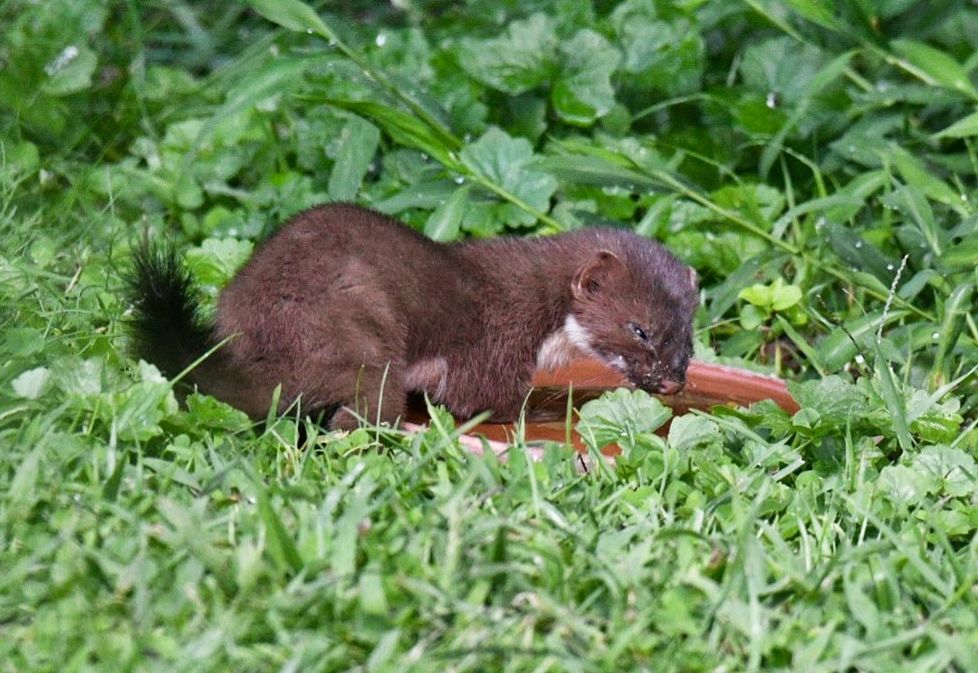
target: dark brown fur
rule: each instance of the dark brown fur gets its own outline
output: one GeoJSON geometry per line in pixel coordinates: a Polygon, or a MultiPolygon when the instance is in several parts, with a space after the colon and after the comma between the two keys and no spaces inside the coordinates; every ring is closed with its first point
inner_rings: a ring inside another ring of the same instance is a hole
{"type": "Polygon", "coordinates": [[[304,413],[333,413],[333,427],[354,427],[357,417],[392,422],[402,414],[408,392],[425,392],[461,418],[489,409],[497,419],[515,419],[526,396],[542,345],[558,360],[567,355],[567,335],[589,336],[590,351],[621,371],[639,387],[655,392],[681,387],[692,348],[691,321],[697,302],[695,275],[657,243],[622,230],[587,229],[551,237],[528,239],[511,238],[447,245],[435,243],[386,216],[347,203],[316,207],[294,217],[260,248],[221,294],[215,326],[200,325],[188,276],[172,260],[144,248],[138,255],[133,290],[136,335],[142,357],[157,363],[172,377],[222,339],[230,340],[188,375],[201,391],[215,395],[255,417],[266,416],[275,386],[282,384],[281,409],[300,399],[304,413]],[[583,330],[563,330],[569,314],[583,330]]]}

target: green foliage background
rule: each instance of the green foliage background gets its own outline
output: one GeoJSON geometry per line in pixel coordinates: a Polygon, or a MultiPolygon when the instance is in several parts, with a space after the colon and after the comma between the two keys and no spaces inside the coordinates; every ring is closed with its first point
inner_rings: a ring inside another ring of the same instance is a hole
{"type": "Polygon", "coordinates": [[[0,670],[533,670],[978,671],[978,484],[976,416],[978,214],[978,8],[963,0],[740,0],[502,0],[299,3],[294,0],[234,2],[9,1],[0,6],[0,643],[0,670]],[[182,408],[156,369],[126,356],[120,274],[142,232],[175,240],[212,298],[275,223],[307,206],[334,199],[355,200],[396,216],[435,239],[546,234],[588,225],[626,226],[663,241],[700,272],[699,357],[784,374],[803,409],[791,417],[771,404],[675,418],[665,438],[653,434],[671,414],[646,394],[619,391],[582,409],[578,427],[594,450],[614,440],[626,451],[613,471],[596,462],[584,475],[559,445],[534,464],[517,441],[506,464],[460,450],[453,420],[440,414],[424,437],[368,428],[341,438],[283,417],[259,427],[210,397],[192,396],[182,408]]]}

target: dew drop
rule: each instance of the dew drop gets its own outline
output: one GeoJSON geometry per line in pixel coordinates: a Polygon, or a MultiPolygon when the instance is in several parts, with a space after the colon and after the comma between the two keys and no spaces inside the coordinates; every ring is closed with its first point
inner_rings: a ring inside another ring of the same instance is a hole
{"type": "Polygon", "coordinates": [[[863,247],[863,243],[861,241],[857,241],[856,243],[855,241],[854,247],[857,249],[859,249],[863,247]]]}
{"type": "Polygon", "coordinates": [[[382,33],[378,33],[375,39],[375,43],[377,47],[382,47],[386,44],[387,40],[387,34],[380,32],[382,33]]]}
{"type": "Polygon", "coordinates": [[[886,268],[888,271],[892,271],[895,268],[893,264],[887,264],[886,268]]]}
{"type": "Polygon", "coordinates": [[[454,178],[455,185],[456,184],[460,185],[465,182],[465,178],[462,176],[458,176],[454,178]]]}
{"type": "Polygon", "coordinates": [[[935,332],[933,333],[932,334],[932,339],[936,341],[937,339],[938,341],[940,337],[940,333],[939,332],[935,332]]]}
{"type": "Polygon", "coordinates": [[[773,92],[769,92],[766,97],[765,105],[770,109],[774,109],[778,106],[779,102],[777,93],[773,92]]]}
{"type": "Polygon", "coordinates": [[[309,28],[307,28],[306,31],[306,33],[311,35],[312,34],[314,33],[313,29],[309,28]]]}
{"type": "Polygon", "coordinates": [[[865,359],[863,355],[861,354],[857,354],[854,359],[856,363],[861,365],[865,363],[865,359]]]}

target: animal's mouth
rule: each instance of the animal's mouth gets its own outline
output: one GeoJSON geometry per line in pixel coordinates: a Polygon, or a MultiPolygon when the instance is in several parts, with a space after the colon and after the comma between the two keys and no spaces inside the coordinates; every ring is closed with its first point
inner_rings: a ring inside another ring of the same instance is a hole
{"type": "Polygon", "coordinates": [[[685,377],[674,379],[667,376],[661,377],[651,373],[647,370],[642,371],[639,365],[627,362],[622,355],[615,356],[603,356],[602,358],[608,365],[622,374],[637,387],[647,392],[654,394],[674,395],[680,392],[686,385],[685,377]]]}
{"type": "Polygon", "coordinates": [[[645,391],[654,394],[674,395],[678,393],[685,387],[686,383],[685,379],[679,380],[663,377],[662,378],[649,376],[629,376],[629,378],[636,386],[645,391]]]}

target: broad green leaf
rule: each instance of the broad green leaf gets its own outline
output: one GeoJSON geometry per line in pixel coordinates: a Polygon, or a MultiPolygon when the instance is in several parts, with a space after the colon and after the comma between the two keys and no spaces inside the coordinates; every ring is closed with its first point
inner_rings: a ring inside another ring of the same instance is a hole
{"type": "Polygon", "coordinates": [[[0,142],[0,148],[3,152],[3,158],[6,162],[8,166],[13,168],[15,172],[23,174],[33,174],[40,166],[40,156],[38,148],[35,144],[28,141],[24,141],[16,144],[9,144],[0,142]]]}
{"type": "Polygon", "coordinates": [[[926,474],[937,483],[944,494],[954,497],[973,497],[978,491],[978,465],[973,457],[961,449],[942,446],[927,446],[912,460],[913,468],[926,474]]]}
{"type": "Polygon", "coordinates": [[[851,361],[858,351],[857,346],[868,350],[870,346],[867,340],[878,331],[881,323],[889,324],[908,316],[908,311],[891,309],[885,316],[885,323],[883,312],[879,311],[847,322],[844,327],[837,327],[828,335],[820,341],[816,349],[820,359],[828,371],[837,371],[851,361]]]}
{"type": "Polygon", "coordinates": [[[597,450],[612,443],[617,443],[624,448],[633,444],[637,435],[653,432],[670,419],[672,411],[655,398],[641,390],[628,390],[623,388],[603,395],[600,399],[589,401],[581,408],[577,431],[588,445],[597,450]]]}
{"type": "Polygon", "coordinates": [[[465,186],[458,189],[430,215],[425,225],[424,234],[435,241],[451,241],[458,238],[462,220],[469,205],[470,186],[465,186]]]}
{"type": "Polygon", "coordinates": [[[360,189],[360,185],[372,162],[379,146],[380,132],[373,124],[357,116],[352,116],[341,131],[336,159],[329,179],[328,188],[330,198],[335,201],[351,201],[355,199],[360,189]]]}
{"type": "Polygon", "coordinates": [[[782,311],[798,303],[802,297],[801,289],[797,286],[785,284],[783,278],[778,277],[770,285],[760,284],[755,284],[740,291],[738,297],[756,306],[776,311],[782,311]]]}
{"type": "Polygon", "coordinates": [[[899,265],[898,261],[885,255],[879,248],[866,240],[854,229],[833,223],[826,223],[823,228],[823,232],[829,243],[833,252],[844,262],[853,268],[868,271],[876,278],[887,284],[891,281],[899,265]]]}
{"type": "Polygon", "coordinates": [[[381,201],[373,203],[371,207],[381,212],[391,215],[395,215],[406,210],[417,208],[427,210],[435,209],[445,202],[457,191],[458,186],[451,178],[427,182],[423,182],[409,186],[400,192],[381,201]]]}
{"type": "Polygon", "coordinates": [[[655,4],[646,0],[628,0],[617,4],[609,19],[623,51],[622,67],[628,86],[643,91],[655,90],[670,96],[687,94],[700,89],[705,63],[706,47],[694,15],[666,15],[658,11],[655,4]]]}
{"type": "Polygon", "coordinates": [[[860,414],[864,413],[867,402],[865,393],[861,389],[837,376],[834,375],[811,381],[799,382],[789,381],[787,385],[789,391],[800,407],[814,409],[819,412],[822,421],[833,427],[842,427],[850,420],[860,414]]]}
{"type": "Polygon", "coordinates": [[[919,189],[923,194],[932,199],[943,203],[955,209],[960,209],[962,205],[959,193],[949,187],[946,183],[935,176],[920,159],[901,147],[890,144],[884,154],[896,167],[907,186],[919,189]]]}
{"type": "Polygon", "coordinates": [[[188,249],[185,255],[186,263],[200,283],[217,287],[223,287],[245,263],[251,255],[254,245],[252,241],[229,238],[218,239],[208,238],[203,241],[200,246],[188,249]]]}
{"type": "Polygon", "coordinates": [[[97,58],[94,52],[86,46],[68,45],[50,62],[45,67],[45,72],[48,77],[42,84],[41,89],[44,93],[54,96],[63,96],[81,91],[90,87],[92,82],[92,77],[97,65],[97,58]]]}
{"type": "Polygon", "coordinates": [[[444,139],[414,115],[392,106],[372,101],[362,101],[327,99],[323,102],[348,110],[370,119],[378,125],[397,143],[420,150],[435,158],[448,168],[458,165],[452,154],[455,148],[447,145],[444,139]]]}
{"type": "Polygon", "coordinates": [[[894,502],[903,506],[912,506],[920,503],[927,493],[932,488],[933,480],[929,475],[921,473],[904,465],[890,465],[883,468],[877,481],[878,485],[882,492],[894,502]]]}
{"type": "Polygon", "coordinates": [[[896,53],[904,57],[923,72],[936,84],[961,92],[974,99],[978,100],[978,92],[970,80],[968,74],[958,62],[944,52],[927,44],[907,39],[897,39],[890,43],[896,53]]]}
{"type": "Polygon", "coordinates": [[[687,414],[675,417],[669,427],[668,440],[669,444],[672,448],[682,451],[689,451],[706,447],[718,447],[722,445],[723,435],[718,424],[710,418],[692,414],[687,414]]]}
{"type": "Polygon", "coordinates": [[[586,127],[609,112],[615,101],[614,92],[610,79],[621,60],[619,52],[599,33],[586,29],[578,31],[570,40],[560,43],[561,71],[551,90],[551,101],[558,116],[568,123],[586,127]]]}
{"type": "Polygon", "coordinates": [[[5,330],[3,342],[3,347],[6,351],[6,354],[16,357],[26,357],[44,350],[45,342],[43,333],[37,329],[24,327],[10,327],[5,330]]]}
{"type": "Polygon", "coordinates": [[[793,220],[810,213],[825,213],[831,209],[843,209],[854,212],[864,205],[864,200],[856,196],[842,193],[837,193],[827,197],[811,199],[788,210],[772,225],[772,235],[779,239],[783,237],[784,233],[793,220]]]}
{"type": "Polygon", "coordinates": [[[782,311],[800,302],[803,295],[800,287],[793,285],[785,285],[782,283],[777,283],[773,289],[771,305],[772,309],[776,311],[782,311]]]}
{"type": "Polygon", "coordinates": [[[912,184],[906,184],[881,198],[884,205],[898,209],[906,216],[909,221],[917,227],[924,240],[933,253],[941,255],[946,235],[944,231],[937,223],[933,210],[924,193],[919,187],[912,184]]]}
{"type": "Polygon", "coordinates": [[[749,303],[742,308],[740,312],[740,321],[741,325],[745,330],[750,331],[755,330],[767,320],[771,316],[768,312],[755,304],[749,303]]]}
{"type": "MultiPolygon", "coordinates": [[[[542,212],[548,211],[550,199],[557,187],[557,182],[553,177],[533,168],[532,163],[534,156],[531,144],[523,138],[512,138],[502,130],[493,127],[476,141],[462,149],[460,156],[462,162],[471,170],[514,195],[536,210],[542,212]]],[[[534,216],[507,203],[507,220],[524,225],[533,224],[534,216]]]]}
{"type": "Polygon", "coordinates": [[[631,191],[648,190],[656,187],[658,183],[647,176],[614,163],[602,157],[582,155],[559,155],[542,158],[534,161],[532,167],[550,174],[566,182],[583,185],[622,187],[631,191]]]}
{"type": "Polygon", "coordinates": [[[762,175],[767,175],[776,158],[781,152],[785,140],[789,133],[809,116],[812,99],[840,77],[848,66],[855,52],[851,51],[839,55],[823,67],[812,80],[808,88],[806,95],[792,111],[782,127],[765,147],[760,160],[760,170],[762,175]]]}
{"type": "Polygon", "coordinates": [[[941,267],[952,271],[969,270],[978,267],[978,238],[974,237],[970,237],[950,247],[941,254],[939,261],[941,267]]]}
{"type": "Polygon", "coordinates": [[[299,0],[246,0],[257,12],[265,18],[289,30],[297,32],[313,32],[327,39],[332,37],[331,33],[328,28],[311,7],[299,0]]]}
{"type": "Polygon", "coordinates": [[[812,82],[828,63],[825,53],[816,46],[809,44],[800,44],[788,36],[780,36],[749,46],[745,49],[743,59],[740,64],[740,70],[746,87],[754,92],[762,104],[769,94],[775,94],[782,103],[792,105],[809,96],[812,82]]]}
{"type": "Polygon", "coordinates": [[[738,211],[760,228],[767,229],[771,227],[770,222],[783,211],[786,201],[784,194],[778,188],[762,183],[746,182],[733,185],[724,186],[712,192],[711,196],[717,205],[738,211]]]}
{"type": "Polygon", "coordinates": [[[145,441],[162,434],[161,422],[178,411],[178,405],[169,382],[163,378],[157,368],[140,360],[139,367],[141,381],[114,395],[112,400],[111,421],[116,428],[120,439],[131,441],[145,441]]]}
{"type": "Polygon", "coordinates": [[[245,413],[211,396],[195,393],[186,397],[184,401],[188,412],[194,423],[201,427],[220,429],[232,432],[239,432],[251,427],[253,423],[245,413]]]}
{"type": "Polygon", "coordinates": [[[459,64],[472,76],[491,87],[510,95],[517,95],[541,86],[552,79],[558,66],[557,56],[560,43],[553,20],[538,12],[523,20],[514,21],[509,24],[505,33],[497,37],[485,40],[465,38],[460,41],[459,64]]]}
{"type": "Polygon", "coordinates": [[[182,154],[182,174],[190,178],[190,170],[201,148],[206,145],[229,123],[234,123],[236,114],[252,108],[258,103],[290,91],[301,83],[303,74],[309,63],[307,59],[289,58],[282,57],[248,74],[240,83],[229,91],[222,106],[216,110],[199,128],[190,151],[182,154]]]}
{"type": "Polygon", "coordinates": [[[168,460],[163,460],[150,457],[142,457],[141,464],[158,474],[163,478],[185,486],[196,491],[201,490],[201,485],[194,475],[173,462],[168,460]]]}
{"type": "Polygon", "coordinates": [[[840,28],[838,20],[832,13],[833,2],[829,2],[816,0],[787,0],[787,4],[795,11],[804,18],[822,27],[835,32],[839,32],[840,28]]]}
{"type": "Polygon", "coordinates": [[[751,286],[743,289],[738,293],[738,298],[742,299],[753,305],[763,307],[771,307],[773,292],[771,285],[761,284],[755,284],[751,286]]]}
{"type": "Polygon", "coordinates": [[[934,135],[933,138],[963,138],[978,135],[978,110],[962,118],[934,135]]]}
{"type": "Polygon", "coordinates": [[[733,306],[736,304],[740,291],[757,280],[764,281],[778,277],[787,258],[785,255],[769,249],[757,255],[746,258],[718,285],[711,290],[712,298],[709,305],[709,315],[711,321],[716,321],[733,306]]]}

